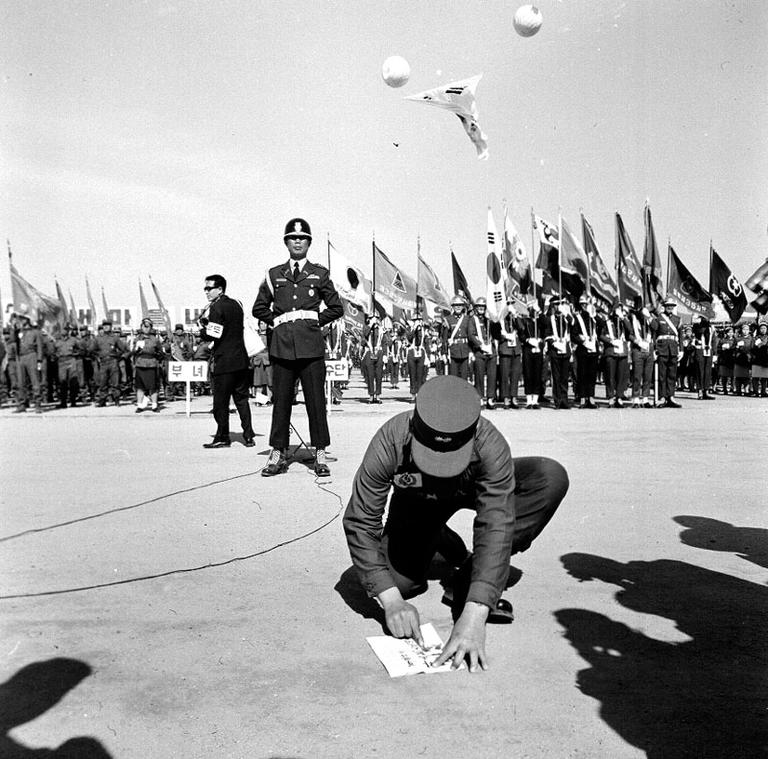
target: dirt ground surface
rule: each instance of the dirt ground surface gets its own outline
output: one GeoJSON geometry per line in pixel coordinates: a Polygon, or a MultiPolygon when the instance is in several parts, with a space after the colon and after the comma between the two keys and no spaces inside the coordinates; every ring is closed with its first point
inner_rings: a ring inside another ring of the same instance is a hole
{"type": "MultiPolygon", "coordinates": [[[[257,448],[246,449],[237,433],[230,449],[204,450],[214,431],[209,398],[195,399],[190,419],[178,401],[156,414],[134,414],[133,407],[81,408],[22,415],[0,410],[2,465],[0,496],[0,757],[43,755],[124,759],[264,758],[565,757],[767,757],[768,567],[768,401],[728,396],[706,404],[683,394],[681,410],[486,411],[509,441],[513,455],[547,455],[568,469],[571,488],[557,515],[528,552],[512,557],[514,585],[504,594],[515,606],[514,624],[488,627],[489,671],[390,679],[364,640],[382,632],[381,615],[356,584],[340,523],[354,474],[372,434],[386,419],[411,407],[389,390],[381,406],[368,406],[358,378],[341,406],[330,411],[332,483],[320,488],[301,450],[285,475],[267,479],[258,475],[268,452],[269,408],[254,409],[257,448]]],[[[414,603],[446,639],[452,620],[437,579],[414,603]]],[[[470,542],[472,514],[462,511],[451,524],[470,542]]],[[[306,414],[300,404],[293,415],[299,434],[306,437],[306,414]]]]}

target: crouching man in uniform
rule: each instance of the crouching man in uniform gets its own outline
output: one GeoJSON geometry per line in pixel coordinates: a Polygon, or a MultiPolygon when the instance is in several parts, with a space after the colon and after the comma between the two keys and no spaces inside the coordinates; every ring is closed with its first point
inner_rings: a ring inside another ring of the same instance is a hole
{"type": "Polygon", "coordinates": [[[429,566],[436,552],[457,568],[452,591],[443,600],[453,606],[455,624],[436,666],[450,659],[455,668],[467,657],[471,671],[488,668],[485,650],[485,623],[492,617],[511,619],[511,606],[500,598],[508,580],[510,555],[526,550],[548,523],[568,490],[568,475],[555,460],[540,457],[512,458],[507,442],[491,422],[481,416],[481,400],[472,386],[456,376],[440,376],[426,382],[417,395],[415,408],[390,418],[375,434],[357,471],[343,523],[350,553],[366,592],[382,605],[388,629],[395,637],[410,637],[422,644],[417,607],[405,600],[426,591],[429,566]],[[469,553],[461,538],[445,524],[461,508],[474,509],[473,552],[469,553]],[[386,524],[381,523],[389,498],[389,511],[386,524]]]}

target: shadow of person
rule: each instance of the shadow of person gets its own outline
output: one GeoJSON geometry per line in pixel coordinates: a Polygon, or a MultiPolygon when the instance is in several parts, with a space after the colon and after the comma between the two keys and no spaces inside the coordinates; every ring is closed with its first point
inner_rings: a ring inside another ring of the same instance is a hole
{"type": "Polygon", "coordinates": [[[561,609],[554,613],[568,640],[591,667],[579,672],[576,683],[583,693],[599,701],[601,717],[628,742],[645,751],[650,759],[682,758],[710,759],[768,757],[768,732],[766,683],[768,655],[768,589],[753,583],[679,561],[665,560],[623,563],[588,554],[568,554],[561,559],[568,573],[580,581],[599,580],[619,586],[616,598],[625,608],[670,619],[692,640],[679,644],[656,640],[598,613],[581,609],[561,609]]]}
{"type": "Polygon", "coordinates": [[[354,566],[349,566],[341,575],[334,588],[351,610],[367,619],[372,619],[382,626],[382,630],[386,633],[387,629],[383,610],[374,599],[368,596],[360,582],[358,574],[354,566]]]}
{"type": "Polygon", "coordinates": [[[706,517],[682,515],[673,518],[675,522],[687,528],[680,533],[680,541],[686,545],[712,551],[731,552],[752,563],[764,568],[768,568],[768,529],[763,528],[741,527],[725,522],[706,517]]]}
{"type": "Polygon", "coordinates": [[[0,756],[4,759],[37,759],[44,756],[53,759],[110,759],[110,755],[97,739],[85,736],[69,739],[56,749],[37,749],[25,747],[7,734],[14,728],[34,720],[56,705],[65,695],[92,672],[90,666],[79,660],[64,658],[53,659],[32,663],[22,668],[0,686],[0,756]]]}

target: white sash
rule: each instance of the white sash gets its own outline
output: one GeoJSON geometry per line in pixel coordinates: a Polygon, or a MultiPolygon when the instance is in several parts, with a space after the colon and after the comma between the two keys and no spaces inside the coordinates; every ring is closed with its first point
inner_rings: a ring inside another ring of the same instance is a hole
{"type": "Polygon", "coordinates": [[[647,330],[641,330],[640,323],[635,314],[632,315],[633,329],[636,342],[643,351],[648,351],[650,346],[650,339],[647,330]]]}
{"type": "Polygon", "coordinates": [[[591,330],[587,330],[581,313],[577,311],[576,316],[582,332],[585,336],[584,345],[589,352],[596,352],[596,337],[594,331],[594,323],[591,330]]]}
{"type": "Polygon", "coordinates": [[[662,312],[661,317],[666,321],[673,333],[676,339],[679,339],[679,335],[677,327],[674,324],[666,314],[662,312]]]}

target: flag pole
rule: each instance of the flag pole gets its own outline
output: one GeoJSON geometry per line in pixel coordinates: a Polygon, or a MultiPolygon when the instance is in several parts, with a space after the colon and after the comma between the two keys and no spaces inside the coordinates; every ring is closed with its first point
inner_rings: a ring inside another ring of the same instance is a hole
{"type": "Polygon", "coordinates": [[[372,233],[372,286],[371,303],[372,315],[376,314],[376,267],[375,252],[375,229],[372,233]]]}
{"type": "Polygon", "coordinates": [[[331,245],[330,241],[329,232],[327,232],[327,261],[329,273],[330,273],[331,266],[330,259],[330,249],[331,245]]]}
{"type": "MultiPolygon", "coordinates": [[[[534,255],[535,241],[535,234],[536,224],[533,206],[531,206],[531,234],[532,238],[531,253],[531,267],[534,304],[538,306],[538,297],[536,281],[536,272],[534,255]]],[[[534,329],[534,337],[538,340],[538,316],[534,310],[533,316],[532,317],[534,329]]]]}

